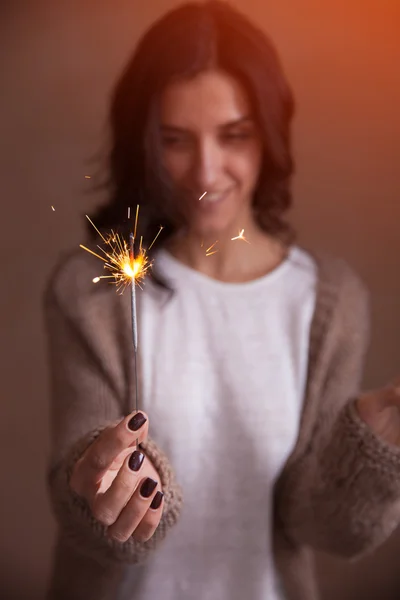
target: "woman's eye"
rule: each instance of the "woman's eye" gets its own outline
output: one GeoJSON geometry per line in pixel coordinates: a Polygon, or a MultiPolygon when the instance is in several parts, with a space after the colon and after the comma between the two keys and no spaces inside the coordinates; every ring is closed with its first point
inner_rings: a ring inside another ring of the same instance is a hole
{"type": "Polygon", "coordinates": [[[251,133],[249,132],[231,132],[233,133],[229,133],[225,134],[224,138],[229,141],[234,141],[239,140],[237,141],[249,139],[251,137],[251,133]]]}
{"type": "Polygon", "coordinates": [[[170,136],[164,136],[162,140],[164,145],[175,145],[181,143],[182,143],[183,140],[181,138],[170,136]]]}
{"type": "Polygon", "coordinates": [[[162,142],[164,146],[178,148],[185,148],[190,145],[190,139],[184,136],[174,135],[164,135],[162,139],[162,142]]]}

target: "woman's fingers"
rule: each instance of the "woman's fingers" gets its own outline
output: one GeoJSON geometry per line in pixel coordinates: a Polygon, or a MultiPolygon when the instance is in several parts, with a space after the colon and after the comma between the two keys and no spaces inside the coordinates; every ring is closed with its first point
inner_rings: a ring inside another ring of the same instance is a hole
{"type": "Polygon", "coordinates": [[[146,414],[142,412],[129,414],[118,425],[107,427],[89,447],[81,459],[76,463],[70,483],[72,488],[78,493],[85,496],[89,499],[92,495],[93,491],[100,482],[105,473],[120,454],[136,444],[139,444],[147,438],[148,428],[148,419],[146,414]]]}
{"type": "Polygon", "coordinates": [[[146,514],[134,532],[133,537],[138,541],[144,542],[149,540],[154,533],[158,525],[162,515],[164,501],[164,495],[161,491],[157,491],[146,514]]]}
{"type": "Polygon", "coordinates": [[[141,479],[139,484],[134,493],[126,505],[122,510],[117,520],[108,528],[108,535],[113,538],[121,542],[126,542],[134,533],[134,538],[140,541],[145,541],[151,537],[157,527],[161,517],[162,511],[162,493],[155,498],[159,491],[157,482],[151,478],[147,477],[141,479]],[[150,508],[153,502],[159,507],[155,509],[150,508]]]}
{"type": "Polygon", "coordinates": [[[145,541],[152,536],[159,523],[163,508],[163,495],[161,491],[158,475],[153,466],[136,445],[146,440],[148,431],[148,419],[144,412],[132,414],[104,430],[76,464],[70,483],[74,490],[87,498],[95,518],[108,527],[108,536],[124,543],[133,535],[136,540],[145,541]]]}
{"type": "Polygon", "coordinates": [[[145,457],[143,453],[136,449],[134,452],[127,456],[117,475],[108,489],[103,493],[97,495],[94,500],[91,507],[95,518],[107,526],[112,525],[118,518],[121,512],[132,496],[140,481],[141,476],[140,473],[145,457]]]}

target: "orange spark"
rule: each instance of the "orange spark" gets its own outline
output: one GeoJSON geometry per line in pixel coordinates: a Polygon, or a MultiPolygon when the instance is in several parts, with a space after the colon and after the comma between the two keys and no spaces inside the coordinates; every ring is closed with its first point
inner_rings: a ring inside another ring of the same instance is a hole
{"type": "Polygon", "coordinates": [[[245,238],[244,233],[244,229],[243,229],[239,232],[238,236],[231,238],[231,241],[238,240],[242,240],[248,243],[251,243],[245,238]]]}
{"type": "Polygon", "coordinates": [[[210,255],[214,254],[219,251],[218,249],[214,250],[213,249],[218,242],[218,240],[217,240],[207,249],[206,250],[206,256],[212,256],[210,255]]]}

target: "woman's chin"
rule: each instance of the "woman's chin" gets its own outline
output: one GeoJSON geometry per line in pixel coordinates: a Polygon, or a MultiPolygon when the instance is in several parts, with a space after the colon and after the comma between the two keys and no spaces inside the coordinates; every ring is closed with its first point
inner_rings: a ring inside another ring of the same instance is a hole
{"type": "Polygon", "coordinates": [[[207,241],[214,241],[217,239],[221,239],[228,238],[231,230],[227,225],[223,226],[215,224],[211,226],[197,227],[193,229],[193,233],[194,233],[196,237],[200,238],[207,241]]]}
{"type": "Polygon", "coordinates": [[[192,222],[190,229],[196,236],[207,239],[214,238],[219,238],[223,239],[232,237],[235,233],[236,229],[235,224],[238,219],[227,218],[227,215],[221,215],[219,218],[195,219],[192,222]]]}

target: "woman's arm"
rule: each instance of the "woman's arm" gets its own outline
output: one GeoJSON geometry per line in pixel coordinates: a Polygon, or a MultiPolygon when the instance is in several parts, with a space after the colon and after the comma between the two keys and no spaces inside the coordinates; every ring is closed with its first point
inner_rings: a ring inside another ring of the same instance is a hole
{"type": "Polygon", "coordinates": [[[335,317],[340,332],[333,351],[319,402],[319,412],[314,430],[303,454],[283,475],[277,486],[277,518],[287,537],[299,545],[308,545],[320,550],[348,557],[352,557],[373,549],[384,541],[397,526],[400,520],[400,450],[380,440],[359,416],[354,399],[361,379],[362,368],[368,343],[368,329],[369,315],[367,294],[357,279],[350,279],[342,288],[335,317]]]}
{"type": "Polygon", "coordinates": [[[138,562],[163,539],[167,531],[177,520],[181,503],[181,494],[168,460],[152,440],[148,440],[142,447],[159,473],[164,493],[164,512],[154,536],[147,542],[139,542],[131,538],[125,544],[107,537],[107,528],[94,518],[86,501],[72,491],[69,482],[74,465],[89,445],[103,429],[125,416],[122,349],[120,348],[116,323],[112,321],[109,294],[90,296],[79,282],[91,282],[90,273],[83,273],[78,260],[74,259],[73,264],[68,264],[62,275],[54,280],[46,295],[46,322],[49,340],[49,355],[52,385],[51,396],[51,452],[48,471],[48,483],[51,502],[60,530],[62,538],[78,552],[105,564],[138,562]]]}

